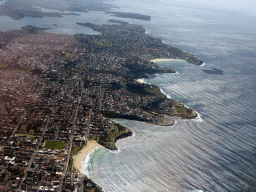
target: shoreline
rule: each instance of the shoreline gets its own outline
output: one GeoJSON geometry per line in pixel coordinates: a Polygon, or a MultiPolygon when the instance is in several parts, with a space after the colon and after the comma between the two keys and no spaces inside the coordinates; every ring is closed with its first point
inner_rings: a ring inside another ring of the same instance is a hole
{"type": "Polygon", "coordinates": [[[166,58],[160,58],[158,59],[151,59],[150,62],[155,62],[153,63],[164,61],[170,61],[174,60],[179,61],[186,61],[182,59],[178,59],[166,58]]]}
{"type": "Polygon", "coordinates": [[[143,84],[141,83],[145,83],[143,79],[136,79],[135,82],[143,84]]]}
{"type": "Polygon", "coordinates": [[[92,151],[98,148],[102,148],[103,146],[99,144],[98,143],[97,141],[93,140],[89,140],[84,148],[81,149],[77,154],[73,156],[73,166],[79,173],[83,173],[81,171],[81,164],[84,157],[92,151]]]}
{"type": "Polygon", "coordinates": [[[204,61],[200,66],[201,67],[205,66],[205,65],[204,61]]]}
{"type": "MultiPolygon", "coordinates": [[[[169,119],[165,117],[163,122],[161,123],[151,123],[153,124],[163,126],[173,126],[176,122],[177,121],[171,118],[170,118],[171,116],[175,116],[177,115],[173,115],[165,114],[165,115],[169,116],[169,119]]],[[[198,120],[200,122],[204,121],[199,117],[199,113],[197,112],[193,109],[192,108],[192,112],[190,116],[185,117],[181,117],[179,118],[184,119],[191,119],[198,120]]],[[[172,99],[171,96],[164,92],[162,88],[161,87],[157,85],[160,89],[161,93],[165,95],[167,99],[172,99]]],[[[146,83],[144,80],[144,78],[140,78],[142,79],[135,79],[135,82],[140,83],[144,83],[149,84],[151,83],[146,83]]],[[[155,59],[155,61],[160,61],[173,60],[175,59],[168,59],[162,58],[164,59],[155,59]]],[[[184,104],[183,104],[185,108],[190,109],[191,109],[191,108],[187,106],[184,104]]],[[[178,60],[180,60],[179,58],[178,60]]],[[[153,83],[152,85],[154,85],[153,83]]],[[[176,117],[178,117],[180,116],[178,116],[176,117]]]]}

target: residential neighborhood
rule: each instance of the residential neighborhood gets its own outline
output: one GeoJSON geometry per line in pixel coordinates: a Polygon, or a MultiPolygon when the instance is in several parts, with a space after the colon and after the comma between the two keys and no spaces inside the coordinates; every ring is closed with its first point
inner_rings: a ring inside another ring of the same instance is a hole
{"type": "Polygon", "coordinates": [[[169,117],[176,116],[183,118],[196,118],[196,113],[176,101],[167,98],[157,86],[139,82],[135,79],[146,78],[147,74],[164,73],[173,73],[173,70],[165,69],[150,61],[149,58],[179,58],[200,63],[192,56],[161,43],[161,41],[145,34],[145,30],[140,26],[126,24],[121,26],[113,25],[107,26],[91,26],[104,34],[96,36],[77,35],[73,36],[54,34],[39,31],[35,34],[25,30],[17,31],[0,32],[1,53],[0,58],[0,179],[0,191],[101,191],[100,187],[73,167],[73,156],[86,145],[88,140],[94,139],[107,148],[113,150],[117,147],[108,146],[107,139],[109,132],[116,124],[113,118],[123,118],[161,125],[164,121],[171,125],[174,121],[169,117]]]}

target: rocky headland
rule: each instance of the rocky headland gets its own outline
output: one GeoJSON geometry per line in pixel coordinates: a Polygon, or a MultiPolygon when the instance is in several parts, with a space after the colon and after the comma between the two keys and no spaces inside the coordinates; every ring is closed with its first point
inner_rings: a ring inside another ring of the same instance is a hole
{"type": "Polygon", "coordinates": [[[81,25],[100,32],[100,35],[92,35],[78,34],[73,36],[49,33],[44,31],[45,29],[32,26],[26,26],[19,30],[0,32],[0,92],[0,122],[1,130],[0,143],[1,147],[0,162],[3,171],[2,178],[9,178],[1,181],[4,191],[9,191],[15,188],[31,191],[40,189],[34,184],[40,182],[42,187],[53,188],[52,182],[55,188],[72,190],[72,186],[77,186],[78,190],[94,191],[101,190],[89,180],[74,172],[72,155],[84,146],[89,139],[96,140],[102,145],[110,149],[116,150],[115,142],[119,139],[132,135],[130,130],[114,122],[111,118],[121,118],[132,119],[159,125],[169,125],[173,123],[170,116],[177,116],[183,118],[195,118],[196,114],[194,110],[186,107],[180,103],[166,97],[157,86],[141,83],[135,79],[147,77],[146,74],[165,73],[172,73],[176,71],[164,68],[149,60],[153,58],[160,58],[183,59],[193,64],[198,65],[202,63],[199,59],[181,50],[162,43],[160,39],[145,34],[145,30],[142,26],[123,23],[118,25],[97,25],[86,23],[78,23],[81,25]],[[15,162],[15,166],[11,167],[6,161],[15,162]],[[74,183],[70,176],[77,179],[79,185],[74,183]],[[37,172],[31,172],[36,166],[37,172]],[[45,146],[46,141],[52,145],[45,146]]]}
{"type": "Polygon", "coordinates": [[[90,23],[76,23],[79,25],[88,27],[103,34],[99,36],[106,39],[113,43],[109,47],[114,55],[116,53],[121,55],[125,55],[129,50],[132,54],[144,59],[155,58],[159,58],[180,59],[185,60],[191,64],[200,65],[204,62],[192,55],[179,49],[163,43],[161,39],[156,38],[146,34],[143,26],[124,23],[121,25],[98,25],[90,23]]]}

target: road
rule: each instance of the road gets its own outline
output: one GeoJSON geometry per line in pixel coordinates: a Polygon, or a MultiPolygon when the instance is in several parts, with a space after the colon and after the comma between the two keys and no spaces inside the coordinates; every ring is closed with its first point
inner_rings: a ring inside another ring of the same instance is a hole
{"type": "Polygon", "coordinates": [[[25,169],[23,178],[22,178],[19,186],[18,191],[21,191],[21,186],[25,180],[26,179],[28,170],[31,168],[31,165],[35,157],[42,142],[43,138],[44,135],[48,126],[49,122],[49,117],[47,117],[47,122],[45,126],[41,137],[35,150],[34,153],[33,153],[31,158],[26,169],[25,169]]]}
{"type": "Polygon", "coordinates": [[[19,126],[22,121],[22,120],[25,116],[26,115],[26,111],[24,111],[24,113],[20,119],[18,124],[13,131],[11,136],[10,136],[9,140],[14,136],[19,126]]]}
{"type": "Polygon", "coordinates": [[[67,161],[64,167],[63,173],[61,179],[59,187],[59,192],[63,191],[62,190],[63,180],[67,172],[67,169],[69,164],[69,160],[71,155],[73,143],[73,134],[77,118],[78,110],[81,100],[81,99],[83,92],[83,88],[84,90],[83,86],[81,92],[79,99],[78,97],[78,102],[75,115],[71,129],[71,133],[69,139],[69,147],[67,157],[67,161]]]}

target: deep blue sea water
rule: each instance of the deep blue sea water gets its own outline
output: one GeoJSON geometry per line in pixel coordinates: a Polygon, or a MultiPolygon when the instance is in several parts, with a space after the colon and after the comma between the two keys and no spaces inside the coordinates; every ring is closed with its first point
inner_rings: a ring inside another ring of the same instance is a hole
{"type": "Polygon", "coordinates": [[[157,2],[153,0],[148,1],[120,0],[111,3],[120,7],[115,10],[134,12],[151,15],[152,21],[144,21],[131,19],[117,18],[101,12],[93,12],[83,13],[79,16],[65,16],[61,18],[46,18],[40,19],[26,18],[19,21],[9,20],[5,17],[0,17],[0,30],[14,29],[29,24],[46,27],[53,26],[52,32],[70,34],[80,33],[95,34],[92,30],[75,25],[74,22],[92,22],[98,24],[103,24],[109,19],[117,19],[144,26],[148,34],[162,39],[164,43],[184,50],[204,61],[205,66],[196,66],[180,61],[158,62],[159,65],[176,70],[177,74],[165,74],[152,76],[144,81],[157,85],[173,99],[177,100],[194,109],[201,115],[199,120],[183,120],[177,119],[176,125],[169,127],[162,127],[134,121],[122,120],[115,120],[133,130],[134,136],[116,142],[120,151],[114,153],[106,149],[100,149],[92,153],[89,164],[89,170],[84,170],[86,174],[107,192],[144,192],[191,191],[195,190],[223,192],[228,191],[238,192],[243,191],[256,191],[256,65],[256,17],[250,16],[240,12],[198,8],[181,6],[157,2]],[[59,24],[54,29],[53,24],[59,24]]]}

